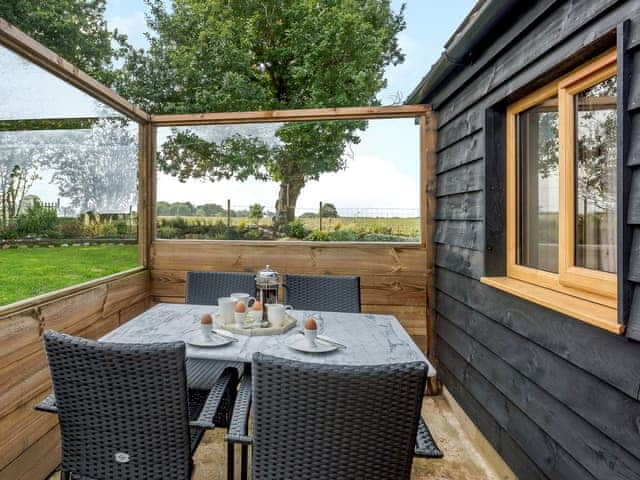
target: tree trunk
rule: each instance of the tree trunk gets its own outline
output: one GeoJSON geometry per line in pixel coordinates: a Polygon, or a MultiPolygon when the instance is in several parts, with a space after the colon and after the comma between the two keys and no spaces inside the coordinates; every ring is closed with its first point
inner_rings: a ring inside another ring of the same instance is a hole
{"type": "Polygon", "coordinates": [[[288,182],[282,182],[280,185],[278,199],[275,206],[276,214],[274,221],[274,226],[277,231],[284,231],[289,222],[295,221],[295,212],[297,200],[304,185],[304,181],[292,181],[288,182]]]}

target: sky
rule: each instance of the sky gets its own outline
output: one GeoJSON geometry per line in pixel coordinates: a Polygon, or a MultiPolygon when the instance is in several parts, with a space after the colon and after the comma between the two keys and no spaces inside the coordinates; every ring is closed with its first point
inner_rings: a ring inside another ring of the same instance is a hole
{"type": "MultiPolygon", "coordinates": [[[[315,208],[319,201],[332,202],[345,213],[346,209],[393,209],[393,213],[419,208],[419,143],[418,130],[410,119],[375,122],[362,136],[362,142],[354,150],[354,156],[345,171],[322,175],[319,182],[311,182],[304,188],[298,203],[303,210],[315,208]]],[[[383,104],[390,104],[405,99],[439,56],[446,41],[473,6],[476,0],[406,0],[406,16],[407,28],[399,34],[399,43],[406,56],[405,62],[397,67],[389,68],[385,74],[389,85],[378,95],[383,104]]],[[[182,184],[171,178],[161,174],[158,184],[158,199],[168,201],[191,201],[196,204],[208,202],[223,203],[230,197],[233,205],[243,206],[256,202],[272,207],[276,197],[277,185],[263,182],[219,182],[215,184],[192,181],[182,184]]],[[[127,35],[134,46],[146,47],[145,7],[142,0],[107,0],[106,18],[110,26],[127,35]]],[[[393,8],[397,12],[402,2],[393,0],[393,8]]],[[[383,210],[378,210],[376,214],[384,215],[383,210]]]]}
{"type": "MultiPolygon", "coordinates": [[[[419,143],[418,128],[412,119],[370,121],[366,131],[360,134],[361,143],[354,146],[346,170],[322,175],[319,181],[308,182],[298,201],[299,214],[309,210],[316,210],[320,201],[334,203],[342,215],[385,216],[415,216],[419,209],[419,143]]],[[[382,104],[392,104],[405,99],[439,56],[446,41],[473,6],[474,0],[407,0],[405,17],[408,27],[398,35],[400,45],[406,57],[405,62],[397,67],[389,67],[385,74],[389,85],[378,95],[382,104]]],[[[244,182],[224,181],[213,183],[196,180],[181,183],[172,177],[160,174],[158,180],[158,200],[171,201],[190,201],[195,204],[212,203],[225,204],[228,198],[237,209],[257,202],[272,210],[279,186],[272,182],[248,181],[244,182]]],[[[48,115],[59,106],[61,118],[66,110],[85,115],[95,108],[95,103],[80,92],[72,93],[73,87],[63,85],[61,81],[40,77],[44,72],[33,71],[34,67],[26,65],[33,78],[31,84],[21,74],[21,84],[8,89],[25,98],[14,97],[12,103],[20,106],[22,116],[27,104],[33,105],[33,119],[45,101],[48,106],[48,115]],[[53,97],[66,100],[59,105],[51,98],[53,89],[59,93],[53,97]],[[48,88],[44,90],[38,87],[46,83],[48,88]]],[[[144,34],[147,29],[145,17],[146,8],[142,0],[107,0],[106,19],[110,29],[116,28],[127,35],[130,43],[138,49],[148,46],[144,34]]],[[[43,201],[56,201],[57,191],[48,178],[44,178],[34,186],[43,201]]],[[[169,131],[159,131],[159,145],[169,131]]],[[[397,12],[402,2],[393,0],[393,7],[397,12]]],[[[0,62],[13,60],[9,57],[0,55],[0,62]]],[[[11,119],[11,111],[3,112],[11,119]]]]}

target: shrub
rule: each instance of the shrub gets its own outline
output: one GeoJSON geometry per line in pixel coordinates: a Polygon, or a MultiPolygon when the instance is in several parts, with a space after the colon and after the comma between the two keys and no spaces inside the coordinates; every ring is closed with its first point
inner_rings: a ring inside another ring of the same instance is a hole
{"type": "Polygon", "coordinates": [[[125,221],[120,220],[115,223],[114,226],[116,230],[116,234],[121,235],[125,235],[129,234],[130,230],[130,228],[129,224],[125,221]]]}
{"type": "Polygon", "coordinates": [[[357,241],[361,238],[355,232],[346,230],[339,230],[328,233],[328,239],[332,241],[357,241]]]}
{"type": "Polygon", "coordinates": [[[15,230],[18,235],[45,235],[50,232],[54,228],[58,221],[57,213],[54,210],[46,209],[36,205],[26,210],[28,211],[18,216],[15,222],[15,230]]]}
{"type": "Polygon", "coordinates": [[[329,235],[328,233],[323,231],[315,230],[307,235],[307,236],[303,238],[308,241],[328,241],[329,239],[329,235]]]}
{"type": "Polygon", "coordinates": [[[243,238],[247,240],[259,240],[261,236],[260,231],[257,229],[252,229],[247,231],[243,233],[243,238]]]}
{"type": "Polygon", "coordinates": [[[181,237],[181,231],[178,229],[171,226],[164,225],[157,228],[157,234],[158,238],[165,239],[172,239],[181,237]]]}
{"type": "Polygon", "coordinates": [[[0,239],[8,240],[15,239],[17,238],[17,234],[16,232],[11,225],[9,225],[5,227],[0,226],[0,239]]]}
{"type": "Polygon", "coordinates": [[[307,236],[308,232],[304,224],[299,220],[295,220],[288,223],[287,230],[287,234],[291,237],[299,239],[303,239],[307,236]]]}
{"type": "Polygon", "coordinates": [[[387,235],[391,235],[393,232],[393,228],[390,226],[380,225],[376,225],[371,229],[372,233],[376,234],[387,235]]]}
{"type": "Polygon", "coordinates": [[[84,225],[80,220],[76,219],[60,219],[59,223],[56,225],[56,229],[59,233],[62,238],[78,238],[84,236],[84,225]]]}
{"type": "Polygon", "coordinates": [[[108,223],[100,225],[100,227],[101,227],[99,231],[100,236],[102,236],[109,237],[118,235],[118,230],[116,224],[108,223]]]}

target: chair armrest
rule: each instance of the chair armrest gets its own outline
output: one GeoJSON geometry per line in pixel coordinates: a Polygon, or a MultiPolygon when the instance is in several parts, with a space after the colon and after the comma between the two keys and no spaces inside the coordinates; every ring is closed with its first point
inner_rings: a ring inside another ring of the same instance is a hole
{"type": "Polygon", "coordinates": [[[245,372],[241,380],[237,396],[235,402],[231,422],[225,438],[229,443],[237,443],[247,445],[252,444],[253,440],[248,434],[248,425],[252,394],[252,389],[251,385],[252,381],[250,373],[245,372]]]}
{"type": "Polygon", "coordinates": [[[414,456],[422,458],[442,458],[443,454],[437,445],[424,421],[422,417],[420,417],[418,427],[414,452],[414,456]]]}
{"type": "Polygon", "coordinates": [[[212,429],[216,427],[213,421],[216,414],[228,389],[232,388],[235,389],[237,384],[237,372],[235,368],[227,368],[222,374],[211,389],[199,415],[197,419],[189,422],[190,426],[207,429],[212,429]]]}
{"type": "Polygon", "coordinates": [[[55,395],[54,393],[51,393],[41,401],[35,405],[34,409],[40,411],[57,414],[58,412],[55,395]]]}

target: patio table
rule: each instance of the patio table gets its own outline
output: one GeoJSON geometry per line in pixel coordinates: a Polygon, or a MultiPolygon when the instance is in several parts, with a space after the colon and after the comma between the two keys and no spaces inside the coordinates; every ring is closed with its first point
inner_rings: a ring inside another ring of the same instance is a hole
{"type": "MultiPolygon", "coordinates": [[[[327,364],[354,365],[374,365],[417,361],[424,362],[428,367],[428,376],[433,377],[437,372],[395,317],[390,315],[300,311],[287,312],[298,321],[296,327],[284,334],[271,336],[251,336],[235,335],[239,341],[221,347],[209,348],[187,346],[187,356],[192,358],[251,363],[252,355],[257,352],[299,361],[327,364]],[[312,314],[323,321],[324,327],[322,334],[348,346],[328,353],[312,354],[295,351],[284,344],[289,335],[295,335],[302,327],[302,323],[312,314]]],[[[128,343],[149,343],[186,340],[187,336],[200,329],[199,321],[202,314],[216,312],[216,306],[173,304],[158,304],[101,338],[101,341],[128,343]]]]}

